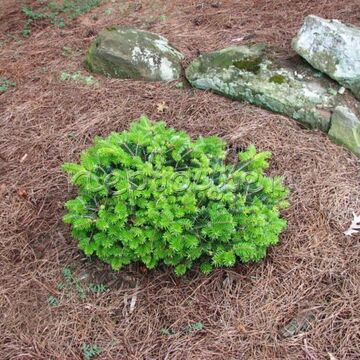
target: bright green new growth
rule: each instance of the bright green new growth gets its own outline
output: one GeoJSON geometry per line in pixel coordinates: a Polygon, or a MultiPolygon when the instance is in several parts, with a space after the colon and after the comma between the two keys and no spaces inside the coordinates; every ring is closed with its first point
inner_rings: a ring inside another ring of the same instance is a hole
{"type": "Polygon", "coordinates": [[[138,122],[133,123],[129,131],[113,133],[105,139],[96,137],[93,145],[82,153],[80,164],[66,163],[62,168],[71,175],[71,182],[79,188],[79,195],[66,203],[67,213],[63,220],[72,226],[72,234],[79,242],[80,248],[89,256],[95,254],[115,270],[133,262],[142,262],[150,269],[161,263],[174,267],[177,275],[183,275],[195,262],[199,262],[201,271],[208,274],[214,267],[233,266],[238,259],[244,262],[257,261],[264,257],[269,246],[277,243],[279,234],[286,227],[286,221],[280,218],[279,210],[287,205],[285,199],[288,193],[279,177],[269,178],[263,172],[268,165],[269,152],[256,153],[255,147],[251,145],[246,151],[238,153],[239,161],[236,165],[226,163],[225,143],[217,137],[200,137],[194,141],[184,132],[169,128],[162,122],[151,123],[144,115],[138,122]]]}

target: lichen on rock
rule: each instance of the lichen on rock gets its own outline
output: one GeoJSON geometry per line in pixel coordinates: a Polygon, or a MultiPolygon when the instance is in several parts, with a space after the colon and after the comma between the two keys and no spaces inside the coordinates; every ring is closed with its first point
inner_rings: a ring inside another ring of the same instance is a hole
{"type": "Polygon", "coordinates": [[[308,76],[302,79],[298,78],[295,70],[281,67],[264,55],[264,45],[259,45],[231,47],[203,55],[193,61],[186,70],[187,79],[195,87],[205,90],[211,90],[215,92],[237,100],[245,100],[249,102],[288,116],[299,121],[309,127],[327,131],[329,127],[332,108],[337,104],[339,94],[329,94],[327,90],[329,85],[323,84],[324,80],[320,80],[313,76],[308,76]]]}
{"type": "Polygon", "coordinates": [[[352,91],[355,96],[360,99],[360,28],[353,26],[344,24],[337,20],[327,20],[313,15],[306,17],[302,27],[292,42],[293,49],[313,66],[352,91]]]}
{"type": "Polygon", "coordinates": [[[359,157],[360,157],[360,118],[350,109],[346,106],[337,106],[334,111],[331,120],[331,126],[329,130],[329,137],[337,143],[342,145],[351,151],[359,157]]]}
{"type": "Polygon", "coordinates": [[[274,75],[270,77],[269,81],[277,84],[282,84],[286,82],[286,77],[280,74],[274,74],[274,75]]]}

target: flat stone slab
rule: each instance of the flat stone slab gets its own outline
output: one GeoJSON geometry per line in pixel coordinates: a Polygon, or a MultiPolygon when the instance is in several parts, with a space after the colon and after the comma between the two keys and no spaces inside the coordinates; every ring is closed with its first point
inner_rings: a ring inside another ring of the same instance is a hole
{"type": "Polygon", "coordinates": [[[317,128],[327,132],[330,126],[331,111],[339,102],[341,96],[338,92],[339,87],[330,80],[319,78],[319,73],[315,73],[310,67],[303,65],[297,68],[293,66],[284,67],[264,56],[264,46],[260,45],[231,47],[202,55],[193,61],[186,70],[186,77],[193,86],[200,89],[213,91],[236,100],[245,100],[251,103],[288,116],[312,128],[317,128]]]}
{"type": "Polygon", "coordinates": [[[346,25],[336,20],[326,20],[316,16],[311,15],[306,17],[303,25],[299,32],[292,42],[293,49],[313,66],[352,91],[355,96],[360,99],[360,28],[354,26],[346,25]]]}
{"type": "Polygon", "coordinates": [[[170,45],[167,39],[157,34],[136,29],[120,27],[111,27],[101,31],[90,47],[85,62],[86,66],[90,71],[103,74],[109,77],[137,79],[152,81],[169,81],[178,79],[181,73],[181,63],[183,56],[181,53],[170,45]]]}

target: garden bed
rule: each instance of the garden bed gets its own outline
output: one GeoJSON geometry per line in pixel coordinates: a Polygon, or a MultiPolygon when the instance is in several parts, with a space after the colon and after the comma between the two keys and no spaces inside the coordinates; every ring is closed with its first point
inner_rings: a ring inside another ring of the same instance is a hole
{"type": "MultiPolygon", "coordinates": [[[[175,1],[107,2],[78,17],[62,28],[43,21],[33,24],[28,38],[21,34],[27,19],[21,8],[24,2],[12,0],[0,5],[0,76],[11,84],[0,95],[0,255],[1,262],[0,323],[0,358],[5,359],[81,359],[90,346],[101,349],[98,359],[357,359],[360,355],[360,295],[359,236],[345,237],[343,233],[352,219],[352,212],[360,212],[360,162],[354,155],[334,144],[322,133],[305,129],[292,120],[244,103],[236,102],[185,86],[181,88],[175,83],[149,83],[96,76],[91,80],[82,63],[89,44],[99,30],[111,24],[135,26],[164,35],[191,60],[199,54],[233,44],[264,42],[273,46],[274,56],[285,58],[296,55],[290,50],[290,41],[300,27],[305,15],[314,14],[360,25],[357,1],[318,2],[296,1],[175,1]],[[116,273],[98,261],[87,260],[63,223],[64,202],[75,194],[60,166],[67,161],[78,161],[80,152],[90,145],[95,135],[107,136],[111,131],[121,131],[143,113],[153,120],[162,120],[179,130],[186,130],[191,136],[218,135],[229,143],[230,156],[252,143],[260,150],[271,150],[273,154],[268,174],[284,176],[285,184],[291,189],[290,206],[283,214],[289,224],[278,245],[272,248],[264,261],[256,264],[239,264],[234,268],[216,270],[209,275],[202,275],[195,269],[179,279],[166,266],[149,271],[140,266],[131,266],[116,273]],[[288,334],[282,329],[294,319],[299,319],[308,313],[309,324],[288,334]]],[[[27,1],[30,7],[37,3],[27,1]]]]}

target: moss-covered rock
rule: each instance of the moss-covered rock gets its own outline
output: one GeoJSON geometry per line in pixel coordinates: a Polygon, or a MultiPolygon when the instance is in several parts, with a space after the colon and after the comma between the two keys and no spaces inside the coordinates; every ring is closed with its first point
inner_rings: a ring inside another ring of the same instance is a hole
{"type": "Polygon", "coordinates": [[[292,46],[294,50],[311,64],[315,68],[325,73],[333,79],[351,90],[356,97],[360,99],[360,28],[346,25],[336,20],[326,20],[316,16],[311,15],[306,17],[303,25],[299,32],[292,42],[292,46]]]}
{"type": "Polygon", "coordinates": [[[360,157],[360,119],[352,110],[345,106],[337,106],[334,111],[331,120],[331,126],[329,132],[329,136],[331,139],[347,148],[359,157],[360,157]]]}
{"type": "Polygon", "coordinates": [[[274,62],[264,56],[264,45],[254,45],[252,46],[244,46],[232,47],[202,55],[193,61],[186,70],[187,79],[195,87],[206,90],[210,89],[215,92],[237,100],[244,100],[281,114],[294,118],[309,127],[328,131],[330,123],[331,111],[338,102],[339,93],[329,93],[328,89],[331,85],[330,80],[324,84],[324,79],[317,79],[310,68],[308,76],[299,76],[295,69],[281,67],[274,62]]]}
{"type": "Polygon", "coordinates": [[[179,78],[181,71],[181,62],[183,55],[169,44],[167,39],[157,34],[136,29],[119,27],[111,27],[101,31],[89,48],[85,63],[88,69],[93,72],[101,73],[110,77],[140,79],[152,81],[170,81],[179,78]]]}

